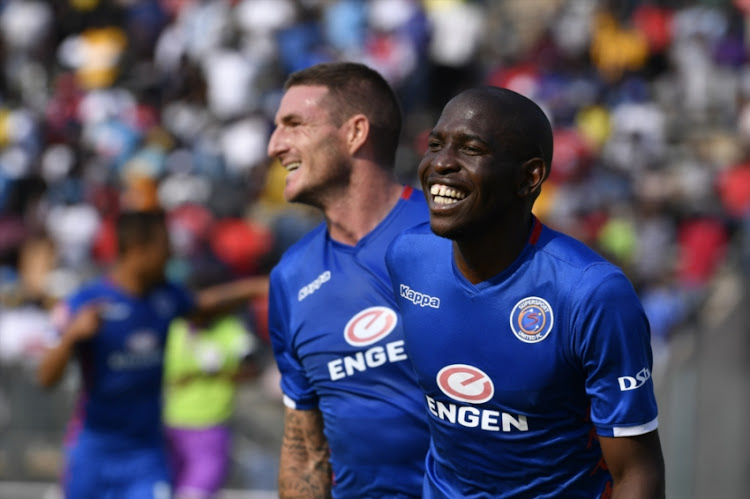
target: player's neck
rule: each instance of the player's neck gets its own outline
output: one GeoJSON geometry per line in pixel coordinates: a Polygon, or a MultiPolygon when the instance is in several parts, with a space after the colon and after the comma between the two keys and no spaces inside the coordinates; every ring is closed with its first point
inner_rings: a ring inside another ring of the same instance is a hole
{"type": "Polygon", "coordinates": [[[129,264],[125,261],[120,260],[115,264],[109,274],[109,278],[114,284],[128,293],[135,296],[140,296],[146,293],[148,287],[129,264]]]}
{"type": "Polygon", "coordinates": [[[524,218],[519,221],[514,222],[509,226],[497,226],[493,229],[479,234],[475,237],[458,240],[454,240],[453,244],[455,261],[459,270],[470,283],[476,284],[487,280],[499,274],[513,264],[521,253],[528,242],[533,218],[529,213],[528,219],[524,218]]]}
{"type": "Polygon", "coordinates": [[[323,210],[331,238],[339,242],[350,245],[354,245],[377,226],[390,212],[397,203],[403,189],[390,172],[373,166],[369,171],[359,175],[353,175],[351,182],[344,193],[328,202],[323,210]]]}

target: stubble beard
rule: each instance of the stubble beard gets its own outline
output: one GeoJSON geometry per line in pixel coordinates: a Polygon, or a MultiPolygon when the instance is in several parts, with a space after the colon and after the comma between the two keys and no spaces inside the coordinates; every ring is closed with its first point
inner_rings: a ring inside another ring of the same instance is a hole
{"type": "Polygon", "coordinates": [[[326,207],[336,200],[341,198],[342,194],[347,190],[351,183],[352,168],[351,159],[335,151],[333,146],[329,144],[325,146],[328,151],[325,172],[321,175],[311,179],[309,183],[288,199],[289,202],[302,204],[314,207],[324,211],[326,207]]]}

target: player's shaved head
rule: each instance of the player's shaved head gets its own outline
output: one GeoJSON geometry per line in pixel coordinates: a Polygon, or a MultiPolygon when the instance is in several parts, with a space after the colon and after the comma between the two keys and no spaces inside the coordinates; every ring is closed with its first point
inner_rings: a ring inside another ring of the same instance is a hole
{"type": "Polygon", "coordinates": [[[508,89],[490,86],[471,88],[459,94],[450,101],[448,105],[462,105],[471,104],[471,107],[489,109],[494,117],[494,123],[498,136],[502,137],[503,142],[508,144],[507,154],[515,159],[523,162],[533,158],[541,158],[546,164],[546,175],[549,175],[553,152],[553,138],[551,125],[545,113],[535,102],[520,94],[508,89]]]}

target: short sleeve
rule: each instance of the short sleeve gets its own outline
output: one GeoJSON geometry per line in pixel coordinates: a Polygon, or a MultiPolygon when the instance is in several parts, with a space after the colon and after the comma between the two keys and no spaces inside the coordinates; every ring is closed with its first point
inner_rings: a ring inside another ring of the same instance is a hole
{"type": "Polygon", "coordinates": [[[591,402],[591,419],[599,435],[607,437],[632,436],[648,433],[658,427],[657,410],[652,377],[652,356],[648,321],[636,294],[627,278],[620,272],[608,272],[602,277],[601,267],[588,269],[587,274],[599,275],[591,286],[585,284],[585,277],[576,288],[578,308],[573,314],[576,349],[586,377],[585,388],[591,402]]]}
{"type": "Polygon", "coordinates": [[[65,330],[70,324],[75,317],[86,305],[96,301],[96,296],[91,295],[87,290],[81,290],[57,302],[49,312],[51,327],[46,336],[46,343],[48,347],[53,347],[58,344],[65,330]]]}
{"type": "Polygon", "coordinates": [[[293,344],[293,336],[290,326],[289,294],[286,290],[278,268],[272,271],[270,278],[269,305],[269,332],[274,354],[281,376],[281,388],[284,395],[284,404],[291,408],[302,410],[314,409],[318,407],[318,399],[316,393],[311,385],[303,367],[296,354],[293,344]]]}

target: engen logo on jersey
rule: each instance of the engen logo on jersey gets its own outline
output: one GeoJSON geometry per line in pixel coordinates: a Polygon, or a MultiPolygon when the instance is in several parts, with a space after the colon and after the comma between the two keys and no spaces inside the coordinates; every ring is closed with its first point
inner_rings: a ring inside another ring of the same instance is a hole
{"type": "Polygon", "coordinates": [[[454,364],[442,368],[438,373],[436,378],[438,386],[443,393],[454,400],[476,404],[480,404],[486,402],[491,399],[494,394],[494,386],[491,379],[481,370],[472,366],[461,364],[454,364]]]}
{"type": "Polygon", "coordinates": [[[380,340],[390,334],[397,324],[398,318],[395,312],[390,308],[379,306],[374,306],[361,311],[349,320],[345,327],[344,334],[345,340],[352,346],[358,347],[367,346],[380,340]]]}
{"type": "MultiPolygon", "coordinates": [[[[386,364],[404,361],[407,357],[405,351],[403,338],[383,345],[376,345],[364,351],[358,351],[354,354],[332,360],[328,364],[328,369],[331,380],[336,381],[386,364]]],[[[398,317],[392,309],[380,306],[374,306],[361,311],[353,316],[347,323],[344,329],[344,337],[347,343],[354,347],[363,347],[371,345],[387,337],[394,329],[398,321],[398,317]]]]}
{"type": "MultiPolygon", "coordinates": [[[[445,402],[426,395],[426,399],[429,412],[438,419],[450,424],[492,432],[528,431],[528,422],[525,415],[513,414],[487,408],[482,408],[445,402]]],[[[456,401],[472,404],[482,404],[491,400],[494,395],[494,384],[488,375],[478,368],[464,364],[454,364],[443,367],[437,374],[436,381],[439,389],[448,397],[456,401]]]]}
{"type": "Polygon", "coordinates": [[[510,315],[510,326],[516,337],[522,341],[528,343],[536,343],[545,339],[551,331],[554,323],[554,316],[552,308],[547,301],[542,298],[536,297],[526,297],[518,302],[514,307],[510,315]]]}

